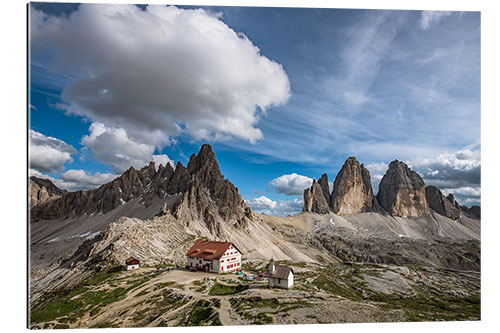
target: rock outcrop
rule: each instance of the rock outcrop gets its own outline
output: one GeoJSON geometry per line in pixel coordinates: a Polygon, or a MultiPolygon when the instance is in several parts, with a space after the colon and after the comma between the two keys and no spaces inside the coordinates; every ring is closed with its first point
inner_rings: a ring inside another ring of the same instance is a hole
{"type": "MultiPolygon", "coordinates": [[[[304,190],[304,205],[303,212],[310,212],[320,214],[328,214],[330,211],[329,201],[328,200],[330,196],[327,191],[326,194],[329,197],[325,197],[324,186],[318,182],[314,178],[311,188],[304,190]]],[[[327,185],[328,183],[327,177],[326,179],[327,185]]],[[[324,185],[324,180],[322,182],[324,185]]],[[[325,179],[323,176],[322,179],[325,179]]]]}
{"type": "Polygon", "coordinates": [[[194,218],[203,221],[211,231],[217,232],[217,223],[228,223],[235,226],[244,228],[252,218],[252,213],[240,196],[237,188],[222,175],[212,149],[209,145],[203,145],[197,155],[193,154],[186,168],[179,161],[174,170],[170,164],[156,168],[153,162],[139,170],[132,167],[114,180],[93,190],[70,192],[57,199],[35,206],[31,211],[31,221],[76,217],[84,215],[105,214],[132,200],[139,200],[145,210],[154,203],[164,202],[163,208],[158,210],[159,215],[169,213],[188,224],[194,218]]]}
{"type": "Polygon", "coordinates": [[[318,181],[318,183],[321,187],[323,195],[329,206],[330,206],[331,202],[331,195],[329,186],[329,182],[328,177],[326,173],[324,173],[320,178],[318,181]]]}
{"type": "Polygon", "coordinates": [[[418,217],[423,216],[429,213],[429,207],[426,198],[425,184],[421,177],[416,172],[411,170],[405,163],[395,160],[390,163],[389,168],[379,184],[379,191],[377,195],[378,201],[383,208],[393,216],[412,217],[418,217]]]}
{"type": "Polygon", "coordinates": [[[426,199],[430,208],[439,214],[455,220],[460,217],[460,210],[455,206],[456,202],[452,194],[450,199],[450,197],[445,197],[439,189],[434,186],[426,186],[426,199]],[[449,200],[453,198],[453,201],[449,200]]]}
{"type": "Polygon", "coordinates": [[[331,203],[332,211],[339,215],[349,215],[366,212],[375,211],[378,205],[373,195],[369,171],[353,157],[349,157],[345,162],[335,179],[331,203]]]}
{"type": "Polygon", "coordinates": [[[466,216],[470,218],[477,219],[481,219],[481,210],[480,206],[471,206],[470,208],[464,205],[459,207],[462,213],[466,216]]]}
{"type": "Polygon", "coordinates": [[[29,180],[29,196],[30,208],[40,203],[43,203],[50,200],[57,199],[68,192],[59,188],[55,185],[49,180],[32,176],[29,180]]]}
{"type": "Polygon", "coordinates": [[[456,209],[460,211],[460,206],[459,204],[455,199],[454,195],[451,192],[447,197],[448,199],[456,209]]]}
{"type": "Polygon", "coordinates": [[[245,228],[248,226],[248,222],[252,220],[252,213],[249,207],[247,207],[238,190],[229,180],[225,179],[221,173],[214,154],[210,145],[203,145],[198,155],[192,154],[186,170],[191,177],[186,191],[184,191],[182,198],[173,208],[174,216],[181,220],[187,221],[192,220],[203,220],[209,229],[217,234],[219,230],[218,219],[226,221],[231,221],[234,227],[245,228]]]}

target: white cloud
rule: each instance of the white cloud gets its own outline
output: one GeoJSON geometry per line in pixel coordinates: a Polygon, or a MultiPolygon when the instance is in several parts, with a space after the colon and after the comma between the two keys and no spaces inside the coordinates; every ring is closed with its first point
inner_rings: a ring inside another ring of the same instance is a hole
{"type": "Polygon", "coordinates": [[[372,187],[375,194],[378,192],[379,185],[381,180],[388,169],[388,164],[383,162],[376,162],[366,165],[365,167],[369,170],[371,179],[372,187]]]}
{"type": "Polygon", "coordinates": [[[370,172],[372,174],[385,173],[388,169],[388,164],[383,162],[373,162],[375,163],[371,163],[365,166],[370,172]]]}
{"type": "Polygon", "coordinates": [[[422,176],[426,184],[434,185],[440,188],[444,188],[455,189],[467,187],[479,187],[481,178],[481,156],[480,151],[463,150],[452,153],[443,153],[431,158],[421,159],[415,158],[408,161],[409,166],[422,176]]]}
{"type": "Polygon", "coordinates": [[[423,30],[427,30],[431,25],[436,24],[442,19],[453,14],[453,12],[445,11],[422,11],[421,18],[419,22],[419,27],[423,30]]]}
{"type": "Polygon", "coordinates": [[[243,34],[235,32],[220,20],[220,16],[200,9],[192,10],[181,9],[171,6],[148,6],[144,11],[133,5],[81,4],[78,10],[69,17],[48,17],[36,10],[31,11],[31,36],[33,53],[40,52],[46,47],[53,49],[52,65],[58,70],[74,78],[65,88],[61,96],[67,112],[83,116],[107,126],[123,128],[134,141],[158,147],[169,143],[169,137],[184,131],[201,140],[221,140],[236,138],[254,143],[263,137],[262,133],[256,126],[261,115],[271,106],[286,103],[290,95],[290,85],[287,75],[281,65],[261,55],[260,50],[243,34]]]}
{"type": "Polygon", "coordinates": [[[312,185],[313,179],[306,176],[296,174],[295,172],[291,174],[286,174],[272,180],[269,185],[273,186],[278,193],[282,193],[288,195],[303,195],[304,190],[312,185]]]}
{"type": "Polygon", "coordinates": [[[52,137],[46,136],[43,134],[30,129],[29,130],[29,142],[30,146],[29,153],[29,163],[30,167],[41,172],[53,172],[64,169],[64,164],[73,161],[71,155],[77,153],[77,151],[74,147],[59,139],[52,137]]]}
{"type": "Polygon", "coordinates": [[[71,169],[66,171],[60,175],[60,178],[67,181],[79,184],[83,186],[88,185],[92,186],[101,185],[110,181],[117,177],[117,175],[109,173],[103,173],[97,172],[92,175],[86,171],[82,170],[71,169]]]}
{"type": "Polygon", "coordinates": [[[287,216],[291,215],[292,216],[297,214],[301,212],[303,207],[303,199],[301,198],[296,198],[292,200],[283,200],[278,203],[277,207],[270,212],[271,215],[280,216],[287,216]]]}
{"type": "Polygon", "coordinates": [[[96,185],[92,185],[83,183],[79,183],[74,181],[61,179],[62,178],[56,178],[44,173],[42,173],[34,169],[29,169],[29,176],[34,176],[40,178],[48,179],[54,183],[58,188],[70,191],[84,190],[91,189],[96,187],[101,184],[96,185]]]}
{"type": "Polygon", "coordinates": [[[277,204],[276,202],[264,196],[259,197],[251,199],[246,201],[247,206],[256,211],[264,211],[262,210],[268,211],[272,210],[276,208],[277,204]]]}
{"type": "Polygon", "coordinates": [[[127,130],[120,128],[110,128],[100,123],[92,123],[89,128],[90,134],[83,137],[81,143],[84,147],[84,151],[91,153],[94,158],[110,166],[113,172],[120,173],[132,166],[138,169],[152,161],[158,162],[164,164],[168,162],[173,163],[166,155],[154,155],[155,150],[155,146],[141,143],[128,136],[127,130]]]}
{"type": "Polygon", "coordinates": [[[296,198],[292,200],[282,200],[278,202],[272,200],[262,195],[261,197],[245,200],[247,205],[253,210],[269,215],[276,216],[282,216],[295,215],[301,212],[303,207],[303,198],[296,198]]]}
{"type": "Polygon", "coordinates": [[[452,193],[455,195],[459,195],[475,197],[480,197],[481,195],[481,188],[479,187],[460,187],[462,188],[450,189],[443,189],[443,192],[447,194],[452,193]]]}
{"type": "Polygon", "coordinates": [[[170,159],[167,155],[163,154],[159,155],[153,155],[153,160],[155,163],[155,165],[157,171],[160,164],[164,166],[165,166],[168,164],[169,164],[173,167],[171,168],[175,168],[175,166],[174,161],[170,159]]]}

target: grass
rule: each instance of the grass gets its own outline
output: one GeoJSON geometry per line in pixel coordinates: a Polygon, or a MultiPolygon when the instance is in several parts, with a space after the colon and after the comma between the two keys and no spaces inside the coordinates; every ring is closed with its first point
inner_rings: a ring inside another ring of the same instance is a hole
{"type": "Polygon", "coordinates": [[[204,300],[199,300],[195,302],[187,316],[179,322],[178,326],[221,326],[221,324],[218,311],[214,308],[214,304],[212,301],[204,300]]]}
{"type": "Polygon", "coordinates": [[[132,326],[137,326],[141,327],[151,322],[157,318],[161,315],[165,313],[181,307],[186,304],[191,300],[190,296],[185,297],[185,296],[175,293],[171,290],[167,289],[162,294],[149,299],[142,303],[148,305],[143,309],[135,313],[132,319],[135,324],[132,326]]]}
{"type": "Polygon", "coordinates": [[[211,290],[209,291],[208,295],[214,296],[217,295],[231,295],[239,293],[248,289],[248,285],[245,285],[239,284],[235,286],[231,286],[218,283],[215,283],[211,290]]]}
{"type": "Polygon", "coordinates": [[[85,282],[82,286],[69,290],[64,290],[53,292],[45,293],[42,298],[31,310],[30,320],[32,324],[51,321],[60,318],[66,317],[70,322],[82,316],[85,312],[90,311],[91,316],[96,315],[102,307],[125,298],[127,293],[148,281],[150,277],[146,276],[136,279],[126,281],[127,287],[117,287],[110,291],[95,289],[105,281],[116,281],[112,279],[121,272],[121,267],[116,267],[105,272],[99,272],[85,282]]]}
{"type": "Polygon", "coordinates": [[[234,297],[229,300],[232,307],[238,314],[253,324],[259,325],[272,324],[274,319],[269,314],[279,315],[277,314],[287,315],[288,311],[299,308],[310,307],[313,305],[301,300],[290,302],[281,302],[276,298],[263,298],[259,296],[252,296],[254,297],[236,298],[234,297]]]}

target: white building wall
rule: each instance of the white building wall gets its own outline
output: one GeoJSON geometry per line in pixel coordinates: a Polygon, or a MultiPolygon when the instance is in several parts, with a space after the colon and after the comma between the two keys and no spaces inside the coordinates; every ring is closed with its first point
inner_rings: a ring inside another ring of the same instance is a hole
{"type": "Polygon", "coordinates": [[[288,289],[292,287],[293,285],[293,273],[290,272],[288,279],[284,279],[272,278],[269,279],[269,284],[268,282],[269,287],[273,287],[280,288],[288,289]]]}
{"type": "Polygon", "coordinates": [[[126,269],[127,271],[137,269],[139,268],[139,264],[135,264],[133,265],[126,265],[126,269]]]}
{"type": "Polygon", "coordinates": [[[230,246],[226,251],[222,257],[220,259],[220,273],[229,272],[233,272],[237,271],[241,269],[241,259],[242,255],[241,254],[234,246],[230,246]],[[229,267],[227,266],[233,266],[231,267],[227,268],[229,267]]]}
{"type": "Polygon", "coordinates": [[[294,282],[294,276],[292,272],[289,273],[291,274],[289,274],[287,282],[288,282],[288,286],[286,287],[291,288],[293,286],[294,282]]]}
{"type": "Polygon", "coordinates": [[[204,266],[208,264],[208,270],[212,272],[218,272],[216,265],[214,265],[215,260],[207,260],[202,258],[192,257],[188,257],[187,266],[190,268],[196,268],[203,269],[204,266]]]}

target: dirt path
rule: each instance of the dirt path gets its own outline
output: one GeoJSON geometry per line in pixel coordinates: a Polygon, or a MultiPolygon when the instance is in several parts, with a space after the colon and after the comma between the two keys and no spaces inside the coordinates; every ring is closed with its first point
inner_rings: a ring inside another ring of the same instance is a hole
{"type": "Polygon", "coordinates": [[[227,326],[236,325],[233,321],[230,316],[230,312],[231,306],[229,302],[227,297],[222,297],[224,298],[220,298],[221,303],[219,311],[219,317],[221,322],[223,326],[227,326]]]}

